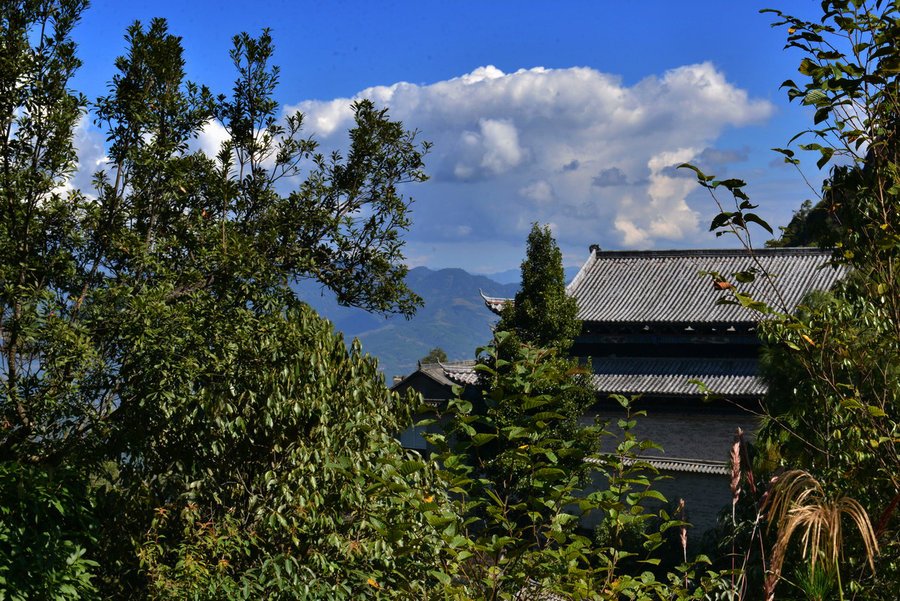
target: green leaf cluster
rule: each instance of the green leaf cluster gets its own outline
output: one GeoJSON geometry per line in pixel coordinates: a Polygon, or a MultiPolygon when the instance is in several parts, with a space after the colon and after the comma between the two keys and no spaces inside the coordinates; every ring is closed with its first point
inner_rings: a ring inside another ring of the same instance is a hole
{"type": "MultiPolygon", "coordinates": [[[[719,276],[718,280],[734,290],[731,300],[766,315],[760,331],[768,346],[762,359],[763,374],[770,387],[763,407],[766,418],[760,436],[761,456],[769,459],[769,465],[804,470],[823,486],[823,498],[851,498],[868,510],[881,551],[875,562],[875,573],[866,567],[867,545],[860,536],[843,539],[844,560],[833,575],[839,598],[847,591],[872,599],[894,599],[900,578],[898,503],[900,499],[900,399],[896,398],[900,383],[900,280],[897,275],[900,264],[900,181],[898,123],[900,112],[900,7],[894,2],[855,0],[825,0],[820,20],[809,21],[774,10],[778,26],[787,28],[787,48],[802,52],[798,79],[783,82],[789,98],[813,109],[813,127],[794,136],[800,150],[812,153],[819,169],[832,166],[817,203],[807,202],[785,233],[787,240],[814,243],[833,250],[831,264],[848,274],[834,290],[811,295],[797,308],[770,306],[747,296],[719,276]]],[[[737,211],[720,211],[711,229],[735,233],[754,257],[742,203],[748,202],[741,182],[719,181],[696,170],[700,183],[712,191],[722,185],[734,195],[737,211]]],[[[811,591],[817,576],[799,564],[790,568],[811,591]]],[[[763,593],[772,597],[780,574],[766,573],[763,593]]],[[[787,163],[799,166],[800,160],[793,149],[776,148],[787,163]]],[[[777,280],[758,266],[777,297],[777,280]]],[[[789,563],[803,560],[788,553],[789,563]]],[[[787,549],[774,549],[783,558],[787,549]]],[[[772,525],[784,531],[785,523],[772,525]]],[[[799,507],[790,516],[802,515],[799,507]]]]}
{"type": "Polygon", "coordinates": [[[237,35],[231,55],[237,74],[232,93],[217,95],[201,84],[185,81],[181,42],[162,19],[129,27],[106,94],[90,104],[70,86],[78,62],[70,35],[87,2],[71,0],[28,1],[0,6],[0,163],[0,471],[0,585],[1,598],[286,598],[361,598],[421,593],[434,550],[419,505],[444,494],[434,485],[433,467],[401,449],[394,436],[411,422],[415,400],[388,394],[373,362],[355,344],[349,351],[333,327],[296,298],[289,285],[309,277],[334,290],[340,302],[382,313],[411,314],[422,301],[404,284],[403,232],[410,226],[404,184],[425,180],[422,161],[428,147],[369,101],[356,102],[347,153],[319,154],[315,141],[302,135],[303,115],[282,115],[274,94],[279,78],[270,34],[237,35]],[[72,130],[86,113],[107,135],[108,162],[99,166],[90,189],[73,189],[69,179],[76,165],[72,130]],[[215,158],[191,150],[192,142],[211,121],[228,135],[215,158]]]}
{"type": "MultiPolygon", "coordinates": [[[[525,347],[518,359],[506,360],[498,355],[507,333],[500,332],[492,346],[481,349],[493,360],[479,366],[485,377],[483,396],[477,401],[453,399],[447,408],[445,433],[430,438],[438,451],[439,475],[451,497],[451,507],[427,512],[429,523],[441,532],[445,542],[440,558],[443,567],[434,575],[445,585],[444,594],[453,599],[519,599],[525,590],[536,596],[560,594],[573,599],[637,598],[701,599],[706,590],[716,586],[711,580],[701,582],[694,564],[681,565],[676,573],[658,580],[652,571],[659,561],[654,555],[663,543],[665,530],[685,525],[667,515],[654,513],[649,505],[665,499],[651,487],[657,476],[655,470],[636,456],[653,444],[636,438],[631,431],[637,412],[620,423],[625,433],[613,454],[596,454],[597,439],[610,435],[601,424],[582,428],[572,436],[561,436],[554,424],[565,419],[558,409],[562,397],[577,384],[552,352],[525,347]],[[659,529],[646,529],[639,558],[621,550],[621,536],[629,527],[662,517],[659,529]],[[578,525],[583,518],[597,516],[612,535],[599,545],[578,525]],[[602,484],[594,493],[583,492],[585,465],[602,484]],[[509,419],[510,407],[516,408],[514,421],[509,419]]],[[[631,401],[620,399],[627,411],[631,401]]]]}
{"type": "Polygon", "coordinates": [[[777,448],[783,463],[810,471],[834,493],[853,497],[869,511],[882,547],[874,575],[862,568],[864,554],[859,539],[844,542],[851,559],[836,579],[872,598],[892,598],[900,578],[897,561],[898,523],[894,508],[900,496],[898,437],[900,401],[897,397],[900,371],[900,290],[896,273],[900,260],[897,232],[900,227],[898,153],[900,47],[897,43],[900,9],[895,3],[823,2],[823,16],[820,22],[808,22],[776,12],[781,26],[789,26],[788,45],[806,54],[798,69],[804,80],[783,82],[790,98],[815,109],[814,128],[797,135],[813,139],[799,148],[817,155],[818,168],[835,162],[818,204],[835,225],[824,231],[817,242],[834,250],[833,261],[848,271],[848,276],[831,292],[810,298],[791,318],[775,321],[763,330],[772,346],[765,364],[770,387],[767,409],[772,416],[762,434],[763,440],[777,448]]]}
{"type": "Polygon", "coordinates": [[[32,599],[46,599],[55,601],[101,599],[93,579],[99,565],[86,554],[100,536],[93,515],[92,499],[88,486],[77,470],[67,468],[49,469],[21,464],[3,463],[0,467],[0,595],[11,601],[26,601],[32,599]]]}
{"type": "Polygon", "coordinates": [[[162,430],[155,435],[154,450],[123,468],[131,475],[105,494],[107,503],[141,503],[145,514],[154,515],[141,544],[141,571],[150,575],[149,590],[161,598],[189,598],[203,590],[206,598],[341,599],[376,597],[381,589],[410,596],[424,594],[428,580],[424,570],[433,563],[436,542],[421,509],[444,497],[430,467],[417,455],[403,450],[394,436],[411,420],[415,397],[400,398],[384,389],[373,362],[362,355],[356,343],[348,355],[341,337],[332,333],[330,325],[307,308],[272,319],[254,345],[244,347],[229,368],[230,379],[210,383],[168,416],[162,430]]]}

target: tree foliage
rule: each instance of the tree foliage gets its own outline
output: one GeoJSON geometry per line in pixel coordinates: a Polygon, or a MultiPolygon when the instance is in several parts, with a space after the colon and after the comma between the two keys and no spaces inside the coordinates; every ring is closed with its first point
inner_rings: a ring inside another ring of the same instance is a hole
{"type": "Polygon", "coordinates": [[[51,598],[43,583],[55,578],[62,597],[98,590],[106,598],[223,598],[225,589],[255,598],[360,598],[388,588],[398,591],[421,590],[425,577],[417,562],[431,556],[418,507],[424,495],[435,495],[431,468],[401,450],[393,435],[407,426],[414,401],[387,394],[372,362],[356,345],[349,352],[329,324],[296,299],[288,284],[311,277],[334,290],[341,302],[380,312],[412,313],[421,301],[403,282],[402,250],[410,200],[401,193],[402,184],[423,180],[423,145],[369,101],[356,102],[347,154],[319,155],[315,141],[302,135],[302,114],[282,115],[273,95],[278,81],[270,34],[236,36],[231,56],[238,74],[231,95],[215,95],[203,86],[185,81],[181,44],[162,20],[131,26],[106,95],[90,105],[93,121],[107,133],[108,160],[95,174],[92,190],[73,190],[68,180],[75,166],[72,132],[88,103],[69,86],[78,63],[69,35],[86,2],[72,0],[5,3],[0,14],[0,113],[5,135],[0,138],[0,385],[0,450],[3,515],[17,515],[0,533],[16,552],[1,554],[0,576],[7,585],[38,574],[26,598],[51,598]],[[191,150],[192,141],[211,119],[229,134],[215,158],[191,150]],[[48,508],[24,501],[16,491],[31,485],[48,508]],[[17,520],[35,525],[24,539],[17,520]]]}
{"type": "MultiPolygon", "coordinates": [[[[838,596],[848,589],[867,598],[894,598],[900,578],[900,525],[896,509],[900,498],[900,437],[900,398],[900,279],[896,276],[900,261],[900,172],[898,168],[898,116],[900,112],[900,46],[897,42],[900,8],[896,3],[836,0],[825,0],[820,21],[807,21],[775,11],[778,26],[787,26],[787,46],[804,53],[798,69],[803,81],[785,80],[788,97],[814,110],[813,128],[795,135],[800,150],[814,153],[819,168],[834,164],[818,203],[831,225],[821,232],[819,242],[834,249],[832,263],[847,274],[836,288],[811,297],[798,309],[761,304],[737,287],[732,300],[769,316],[760,331],[770,347],[765,365],[770,388],[765,407],[768,418],[760,439],[773,446],[778,459],[787,467],[806,470],[820,485],[823,498],[852,498],[871,516],[880,553],[874,560],[874,574],[865,561],[872,542],[857,535],[843,538],[847,560],[837,566],[838,596]]],[[[723,211],[712,225],[727,229],[750,247],[748,211],[752,208],[740,180],[717,180],[698,171],[698,181],[713,192],[728,190],[734,197],[736,211],[723,211]]],[[[795,150],[777,149],[787,163],[800,165],[795,150]]],[[[768,581],[766,594],[773,595],[777,577],[768,581]]],[[[739,283],[754,274],[734,274],[739,283]]],[[[772,287],[777,289],[778,280],[766,275],[772,287]]],[[[793,522],[785,518],[781,532],[793,522]]]]}
{"type": "Polygon", "coordinates": [[[189,403],[168,415],[152,454],[146,452],[141,462],[122,466],[131,475],[120,480],[138,487],[123,497],[121,489],[107,491],[106,502],[150,502],[154,519],[141,543],[142,568],[151,575],[150,589],[162,598],[186,598],[210,587],[232,599],[352,599],[378,596],[380,588],[413,597],[424,594],[436,542],[419,509],[426,499],[443,499],[432,471],[418,455],[403,450],[394,435],[412,421],[413,398],[400,399],[386,390],[372,361],[362,356],[356,343],[348,354],[341,336],[333,334],[329,324],[306,308],[248,324],[244,327],[266,330],[227,367],[231,377],[203,388],[189,403]]]}
{"type": "MultiPolygon", "coordinates": [[[[577,441],[582,456],[589,456],[597,452],[599,440],[583,427],[582,418],[597,400],[587,381],[587,372],[573,360],[560,355],[570,348],[574,338],[582,330],[575,299],[566,294],[561,253],[548,226],[541,227],[535,222],[527,239],[526,257],[521,265],[521,286],[512,304],[507,304],[494,330],[504,334],[496,337],[496,352],[483,360],[488,369],[503,373],[518,361],[524,360],[535,349],[553,349],[544,360],[555,363],[556,372],[567,374],[563,385],[550,379],[536,379],[536,385],[548,387],[536,391],[547,395],[554,400],[545,410],[559,418],[549,421],[544,436],[550,439],[577,441]]],[[[495,444],[486,447],[491,459],[485,464],[493,479],[509,493],[520,487],[520,472],[527,469],[520,454],[510,452],[512,447],[495,444]]],[[[531,419],[529,409],[521,406],[514,397],[497,401],[490,411],[499,428],[518,427],[531,419]]],[[[562,459],[566,469],[586,484],[591,467],[579,459],[562,459]]]]}
{"type": "Polygon", "coordinates": [[[427,355],[421,359],[420,358],[420,363],[431,363],[446,362],[448,359],[446,352],[440,347],[436,347],[431,349],[427,355]]]}
{"type": "Polygon", "coordinates": [[[100,535],[93,513],[92,497],[88,484],[80,472],[67,467],[55,469],[5,462],[0,465],[0,593],[12,601],[26,601],[32,599],[47,599],[53,601],[99,599],[95,578],[98,563],[87,555],[100,535]]]}
{"type": "Polygon", "coordinates": [[[788,225],[783,227],[779,238],[766,241],[766,247],[808,247],[815,246],[830,247],[834,234],[838,228],[833,212],[829,212],[824,200],[818,202],[814,205],[810,200],[805,200],[794,214],[788,225]]]}
{"type": "Polygon", "coordinates": [[[315,142],[299,139],[302,115],[294,114],[281,124],[272,95],[278,71],[266,65],[272,50],[268,33],[256,40],[238,35],[233,56],[239,72],[234,99],[214,98],[204,88],[184,82],[180,43],[159,19],[146,30],[138,23],[128,29],[128,53],[118,60],[109,95],[97,100],[95,116],[108,130],[110,165],[95,175],[95,196],[60,189],[72,164],[70,131],[80,111],[77,102],[54,123],[42,119],[56,99],[28,96],[40,123],[10,105],[6,161],[18,160],[15,149],[26,147],[31,158],[54,152],[46,138],[67,152],[69,158],[37,159],[35,164],[8,164],[3,185],[6,214],[0,245],[3,257],[4,383],[8,393],[3,413],[11,425],[0,444],[0,455],[49,460],[84,438],[101,422],[125,420],[138,399],[149,400],[183,375],[176,372],[203,362],[214,332],[194,324],[229,323],[245,311],[250,315],[273,311],[290,302],[283,285],[299,278],[316,277],[336,290],[342,301],[384,311],[413,311],[417,300],[402,282],[399,231],[405,227],[407,203],[396,189],[402,182],[423,179],[421,157],[411,135],[366,101],[355,104],[356,121],[348,158],[314,156],[315,142]],[[212,115],[219,115],[230,137],[215,161],[187,150],[189,142],[212,115]],[[282,196],[275,186],[280,179],[302,175],[303,161],[313,161],[303,186],[282,196]],[[167,372],[153,382],[147,365],[167,372]]]}
{"type": "Polygon", "coordinates": [[[514,303],[506,308],[496,330],[514,333],[519,342],[542,348],[555,348],[562,352],[567,351],[581,330],[581,323],[577,318],[577,307],[575,299],[566,294],[562,255],[548,226],[541,227],[535,222],[527,239],[526,257],[521,266],[521,289],[516,293],[514,303]]]}
{"type": "Polygon", "coordinates": [[[594,451],[597,438],[611,435],[602,424],[582,428],[571,437],[555,424],[566,418],[558,411],[568,390],[575,387],[565,367],[550,351],[525,347],[517,359],[503,360],[499,350],[508,334],[500,332],[491,346],[481,349],[494,359],[478,366],[484,377],[483,395],[479,403],[456,397],[448,406],[445,433],[429,437],[439,452],[440,479],[451,495],[452,504],[443,510],[436,505],[425,507],[428,522],[442,532],[445,544],[440,557],[442,566],[434,575],[445,585],[444,594],[451,599],[520,599],[524,593],[540,598],[558,593],[572,599],[634,598],[639,599],[699,599],[719,584],[715,577],[700,581],[694,564],[685,564],[659,580],[653,573],[666,530],[685,525],[667,514],[647,510],[646,501],[666,501],[652,486],[657,477],[655,469],[637,457],[654,443],[637,439],[631,431],[640,412],[631,412],[629,400],[618,398],[627,412],[618,425],[624,432],[614,453],[600,455],[594,451]],[[621,550],[625,531],[659,517],[659,528],[647,530],[638,555],[621,550]],[[596,545],[579,526],[579,520],[590,515],[599,520],[611,535],[604,545],[596,545]],[[580,465],[588,465],[602,486],[586,495],[580,465]],[[515,472],[494,467],[499,460],[517,466],[515,472]],[[516,421],[506,420],[504,407],[515,407],[516,421]]]}

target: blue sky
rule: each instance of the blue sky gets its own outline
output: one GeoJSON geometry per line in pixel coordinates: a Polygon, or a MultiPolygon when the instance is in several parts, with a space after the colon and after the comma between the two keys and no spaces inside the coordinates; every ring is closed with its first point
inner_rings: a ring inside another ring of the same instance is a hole
{"type": "MultiPolygon", "coordinates": [[[[531,222],[551,223],[568,266],[582,262],[594,242],[605,249],[709,247],[732,243],[706,232],[715,207],[708,195],[671,166],[687,160],[720,175],[746,179],[760,213],[775,225],[786,225],[792,211],[813,194],[796,171],[783,165],[770,148],[781,146],[812,122],[806,110],[787,103],[779,82],[795,76],[799,56],[783,51],[785,31],[771,28],[772,15],[759,15],[759,8],[771,6],[793,14],[816,16],[817,3],[804,0],[765,6],[749,2],[557,2],[298,2],[263,2],[248,11],[247,2],[205,0],[145,2],[95,0],[75,32],[84,66],[73,84],[90,98],[102,94],[113,72],[113,60],[122,53],[124,28],[135,20],[166,17],[172,32],[183,37],[189,78],[226,93],[234,79],[228,55],[234,33],[271,27],[282,77],[277,99],[287,108],[306,111],[308,124],[327,149],[344,145],[351,99],[366,96],[390,108],[392,114],[436,145],[426,161],[432,180],[406,190],[416,199],[406,253],[411,266],[458,267],[485,274],[517,267],[531,222]]],[[[84,166],[94,165],[103,154],[102,134],[87,123],[78,134],[84,166]]],[[[197,144],[211,150],[221,133],[211,126],[197,144]]],[[[803,170],[815,185],[822,177],[811,160],[803,170]]]]}

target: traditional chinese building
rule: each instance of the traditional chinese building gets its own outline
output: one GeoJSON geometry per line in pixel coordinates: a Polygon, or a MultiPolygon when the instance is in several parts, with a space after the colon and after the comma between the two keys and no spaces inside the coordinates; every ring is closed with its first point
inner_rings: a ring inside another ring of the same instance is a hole
{"type": "MultiPolygon", "coordinates": [[[[582,332],[573,345],[572,355],[592,360],[591,382],[599,401],[586,420],[619,418],[623,409],[609,395],[639,397],[635,407],[648,413],[639,421],[634,433],[661,445],[664,450],[646,452],[646,457],[661,473],[672,476],[658,487],[670,500],[685,499],[689,519],[702,531],[714,525],[717,512],[730,502],[728,453],[737,427],[752,433],[758,427],[757,415],[766,386],[759,376],[760,341],[756,333],[761,314],[736,304],[722,304],[734,298],[732,285],[780,311],[793,311],[809,291],[829,289],[843,273],[828,265],[829,254],[814,248],[776,248],[755,250],[752,257],[742,250],[602,251],[593,246],[589,257],[566,290],[577,299],[582,332]],[[734,273],[755,273],[754,282],[739,285],[734,273]],[[715,400],[709,400],[707,390],[716,394],[715,400]]],[[[452,384],[475,384],[471,364],[426,365],[394,387],[399,390],[412,387],[435,400],[448,397],[452,384]]],[[[485,297],[486,305],[497,313],[510,300],[485,297]]]]}
{"type": "MultiPolygon", "coordinates": [[[[462,394],[474,398],[478,397],[477,384],[478,376],[474,368],[475,360],[454,362],[434,363],[420,363],[416,371],[394,383],[391,389],[403,395],[410,388],[421,394],[426,405],[439,408],[454,397],[453,386],[458,384],[462,389],[462,394]]],[[[400,439],[404,448],[423,451],[428,447],[423,434],[430,433],[438,433],[440,426],[436,424],[428,427],[412,427],[402,433],[400,439]]]]}

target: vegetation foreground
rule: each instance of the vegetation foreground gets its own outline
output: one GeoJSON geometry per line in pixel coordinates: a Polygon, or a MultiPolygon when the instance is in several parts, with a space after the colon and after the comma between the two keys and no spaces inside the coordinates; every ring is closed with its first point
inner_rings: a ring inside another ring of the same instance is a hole
{"type": "MultiPolygon", "coordinates": [[[[830,248],[849,274],[835,290],[812,297],[796,312],[764,304],[741,290],[759,277],[777,290],[777,275],[757,269],[711,276],[732,292],[728,300],[760,313],[767,348],[765,424],[753,447],[738,434],[732,453],[732,504],[706,554],[690,558],[682,507],[653,490],[655,472],[636,457],[653,444],[629,434],[640,414],[634,399],[617,398],[624,412],[616,452],[599,455],[606,424],[580,427],[578,419],[593,399],[577,363],[563,357],[578,329],[573,301],[564,294],[560,254],[548,229],[534,225],[522,269],[523,296],[503,314],[496,339],[479,352],[484,393],[473,401],[462,394],[443,411],[431,458],[400,448],[396,435],[412,424],[422,399],[387,392],[373,361],[294,295],[290,284],[309,277],[332,289],[341,303],[380,313],[412,314],[422,302],[404,283],[402,233],[410,226],[404,184],[423,181],[427,146],[369,101],[356,102],[348,154],[323,156],[302,132],[303,115],[280,116],[270,35],[234,37],[235,86],[228,96],[185,81],[181,44],[162,20],[131,26],[107,95],[90,102],[68,86],[79,64],[70,36],[87,0],[21,0],[0,7],[0,212],[0,599],[550,599],[554,593],[572,599],[893,599],[900,584],[900,403],[900,179],[897,132],[900,61],[900,7],[895,3],[824,0],[821,23],[776,14],[790,45],[804,52],[801,84],[786,80],[788,95],[814,109],[814,125],[799,148],[817,154],[819,168],[835,163],[817,206],[803,212],[785,233],[830,248]],[[86,112],[107,133],[109,161],[98,169],[91,190],[73,190],[68,180],[77,164],[72,133],[86,112]],[[229,136],[214,159],[190,149],[191,142],[210,119],[223,125],[229,136]],[[587,496],[581,492],[590,471],[602,471],[608,486],[587,496]],[[590,512],[601,519],[595,533],[579,530],[579,519],[590,512]]],[[[718,180],[688,165],[721,207],[710,230],[737,236],[753,259],[749,225],[772,229],[755,214],[741,180],[718,180]]],[[[778,149],[789,163],[799,164],[792,149],[778,149]]]]}

